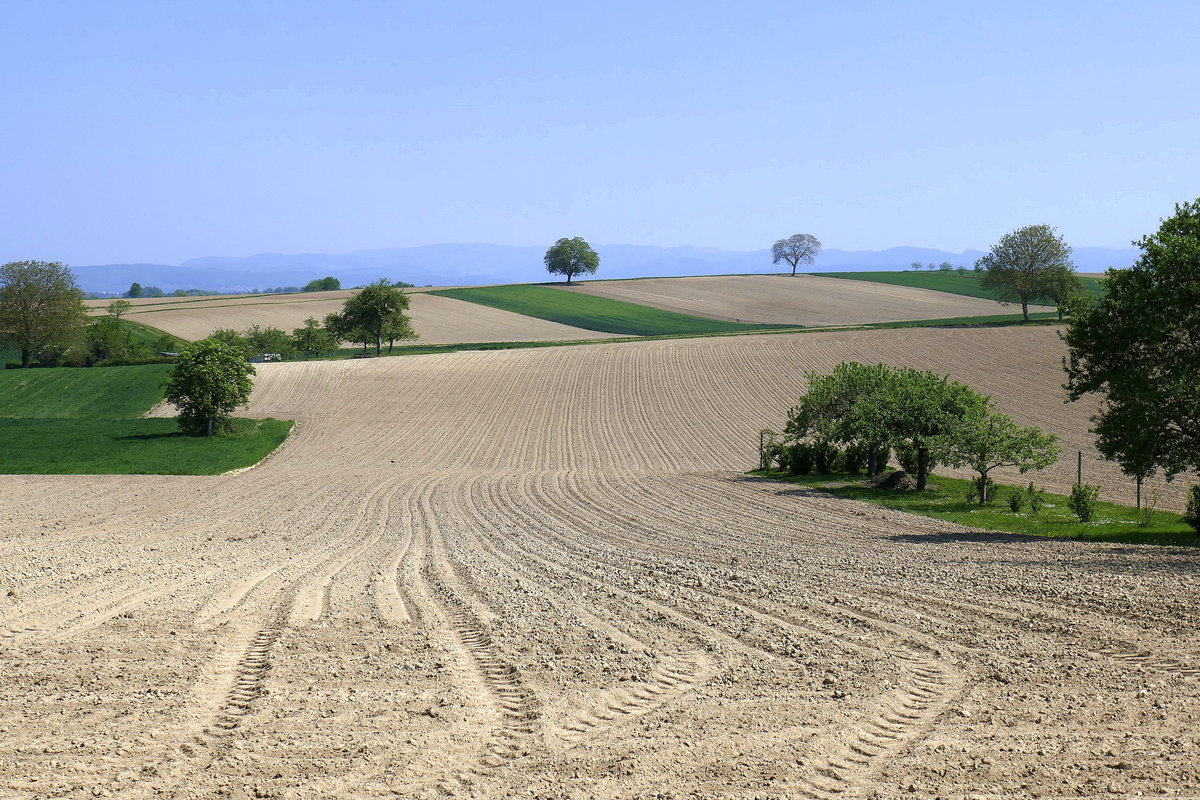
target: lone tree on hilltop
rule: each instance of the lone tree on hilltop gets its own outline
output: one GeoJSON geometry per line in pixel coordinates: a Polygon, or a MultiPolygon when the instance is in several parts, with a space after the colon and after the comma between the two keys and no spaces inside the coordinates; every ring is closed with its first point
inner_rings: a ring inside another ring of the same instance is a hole
{"type": "Polygon", "coordinates": [[[1105,397],[1094,419],[1098,450],[1108,459],[1117,461],[1128,474],[1148,476],[1162,468],[1168,478],[1189,470],[1200,469],[1200,200],[1176,205],[1174,215],[1162,221],[1159,231],[1134,243],[1143,251],[1137,262],[1129,269],[1109,269],[1104,280],[1106,295],[1094,304],[1078,298],[1071,304],[1071,320],[1062,336],[1070,350],[1064,362],[1070,401],[1096,391],[1105,397]]]}
{"type": "Polygon", "coordinates": [[[180,412],[177,418],[180,428],[186,433],[196,436],[212,436],[219,430],[228,429],[229,418],[234,409],[247,403],[251,394],[255,369],[245,358],[240,350],[226,342],[209,338],[186,345],[180,350],[178,361],[167,375],[165,399],[177,406],[180,412]]]}
{"type": "Polygon", "coordinates": [[[34,352],[48,345],[67,343],[83,326],[86,314],[82,293],[73,274],[67,266],[59,262],[21,261],[0,265],[0,340],[10,340],[21,350],[21,367],[28,367],[34,352]]]}
{"type": "Polygon", "coordinates": [[[396,340],[418,338],[406,313],[410,305],[410,297],[383,277],[377,281],[363,288],[347,299],[340,314],[330,314],[326,316],[326,326],[332,334],[343,340],[363,343],[364,347],[369,343],[374,343],[377,355],[381,355],[383,342],[389,341],[389,351],[396,340]]]}
{"type": "Polygon", "coordinates": [[[798,264],[812,265],[822,246],[820,241],[815,237],[809,234],[795,234],[790,237],[776,241],[772,246],[773,264],[777,264],[782,261],[792,265],[792,276],[795,276],[798,264]]]}
{"type": "Polygon", "coordinates": [[[981,287],[994,291],[999,302],[1020,303],[1025,322],[1029,320],[1028,305],[1032,300],[1047,295],[1052,286],[1052,280],[1064,270],[1073,276],[1075,268],[1071,260],[1071,249],[1049,225],[1031,225],[1007,233],[992,247],[991,251],[976,262],[976,267],[984,270],[981,287]]]}
{"type": "Polygon", "coordinates": [[[545,252],[544,261],[547,270],[550,274],[565,275],[567,284],[571,283],[572,277],[582,274],[595,274],[600,264],[599,256],[582,237],[560,238],[545,252]]]}

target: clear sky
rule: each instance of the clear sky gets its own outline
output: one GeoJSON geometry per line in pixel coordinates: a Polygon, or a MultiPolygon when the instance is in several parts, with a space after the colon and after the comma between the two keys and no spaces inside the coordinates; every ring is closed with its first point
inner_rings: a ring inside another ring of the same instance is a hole
{"type": "Polygon", "coordinates": [[[581,235],[596,244],[694,245],[753,251],[795,232],[812,233],[833,249],[877,249],[901,245],[984,250],[1006,231],[1032,223],[1054,224],[1072,245],[1127,246],[1180,203],[1200,196],[1200,2],[704,2],[371,2],[367,0],[0,0],[0,259],[62,260],[75,265],[115,262],[173,263],[202,255],[344,251],[448,242],[548,245],[561,236],[581,235]]]}

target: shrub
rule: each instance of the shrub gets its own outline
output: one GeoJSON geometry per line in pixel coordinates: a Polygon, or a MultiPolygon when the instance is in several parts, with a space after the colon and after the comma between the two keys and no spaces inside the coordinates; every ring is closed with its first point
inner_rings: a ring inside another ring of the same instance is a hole
{"type": "Polygon", "coordinates": [[[1032,482],[1029,482],[1026,492],[1032,513],[1037,514],[1045,504],[1046,500],[1046,493],[1032,482]]]}
{"type": "Polygon", "coordinates": [[[966,500],[970,503],[990,504],[994,499],[995,493],[994,491],[995,483],[990,477],[985,480],[977,476],[970,479],[970,483],[965,493],[966,500]],[[981,491],[985,484],[987,488],[986,499],[985,503],[980,503],[981,491]]]}
{"type": "Polygon", "coordinates": [[[1013,513],[1019,513],[1024,507],[1027,498],[1025,489],[1017,487],[1013,487],[1009,491],[1006,498],[1010,509],[1013,513]]]}
{"type": "MultiPolygon", "coordinates": [[[[917,475],[919,466],[918,461],[918,450],[914,447],[908,445],[904,445],[895,449],[897,459],[900,464],[902,469],[912,475],[917,475]]],[[[930,451],[928,458],[928,469],[931,471],[938,465],[930,451]]]]}
{"type": "Polygon", "coordinates": [[[1084,523],[1090,522],[1094,515],[1095,505],[1101,487],[1087,484],[1074,484],[1067,505],[1080,521],[1084,523]]]}
{"type": "Polygon", "coordinates": [[[811,446],[811,450],[814,470],[819,474],[829,474],[838,470],[841,453],[838,448],[828,441],[819,441],[811,446]]]}
{"type": "Polygon", "coordinates": [[[1189,490],[1187,505],[1183,520],[1197,532],[1200,533],[1200,485],[1192,485],[1189,490]]]}
{"type": "Polygon", "coordinates": [[[812,445],[804,442],[799,442],[788,446],[787,451],[788,471],[793,475],[811,474],[814,464],[814,455],[812,445]]]}
{"type": "Polygon", "coordinates": [[[843,468],[845,472],[852,475],[856,475],[863,471],[867,466],[869,450],[867,446],[855,443],[846,447],[843,456],[843,468]]]}

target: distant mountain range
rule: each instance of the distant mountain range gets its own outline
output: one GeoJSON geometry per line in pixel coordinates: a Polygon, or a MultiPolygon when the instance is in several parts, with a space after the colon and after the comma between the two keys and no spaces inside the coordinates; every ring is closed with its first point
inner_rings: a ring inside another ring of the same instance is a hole
{"type": "MultiPolygon", "coordinates": [[[[157,264],[114,264],[73,267],[82,288],[90,293],[125,292],[134,281],[166,291],[195,288],[229,292],[301,285],[327,275],[339,278],[344,288],[364,284],[384,277],[419,285],[463,286],[502,283],[540,282],[549,279],[543,264],[544,248],[481,244],[440,244],[417,247],[363,250],[340,255],[320,254],[262,254],[246,257],[205,257],[188,260],[177,266],[157,264]]],[[[602,261],[596,279],[784,272],[772,263],[770,250],[742,252],[687,246],[668,248],[632,245],[596,245],[602,261]]],[[[970,266],[985,253],[973,249],[958,253],[918,247],[900,247],[879,251],[824,250],[807,272],[906,269],[915,261],[970,266]]],[[[1129,267],[1137,257],[1138,249],[1076,248],[1073,257],[1080,272],[1100,272],[1110,267],[1129,267]]]]}

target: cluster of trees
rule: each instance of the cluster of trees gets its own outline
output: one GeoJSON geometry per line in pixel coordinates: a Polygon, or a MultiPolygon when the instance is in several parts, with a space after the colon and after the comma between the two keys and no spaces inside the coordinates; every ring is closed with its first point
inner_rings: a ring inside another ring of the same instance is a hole
{"type": "MultiPolygon", "coordinates": [[[[944,261],[940,263],[913,261],[910,265],[914,271],[919,271],[924,268],[930,270],[939,270],[944,273],[955,272],[961,277],[965,277],[967,273],[967,267],[960,265],[956,265],[948,261],[944,261]]],[[[974,271],[978,273],[983,271],[983,267],[978,264],[974,265],[974,271]]]]}
{"type": "Polygon", "coordinates": [[[135,281],[122,296],[128,298],[155,298],[167,296],[177,297],[200,296],[214,296],[222,293],[214,291],[199,289],[178,289],[166,294],[161,288],[153,286],[143,286],[135,281]]]}
{"type": "Polygon", "coordinates": [[[1051,465],[1059,455],[1056,437],[1031,426],[1020,426],[1008,416],[996,410],[991,398],[947,377],[916,369],[842,362],[828,375],[808,373],[808,391],[789,412],[785,434],[791,446],[802,444],[818,450],[832,444],[860,454],[870,474],[880,472],[892,451],[902,454],[915,470],[917,490],[925,490],[930,469],[937,463],[971,468],[977,473],[976,485],[979,502],[987,503],[992,471],[1001,467],[1016,467],[1022,472],[1051,465]]]}

